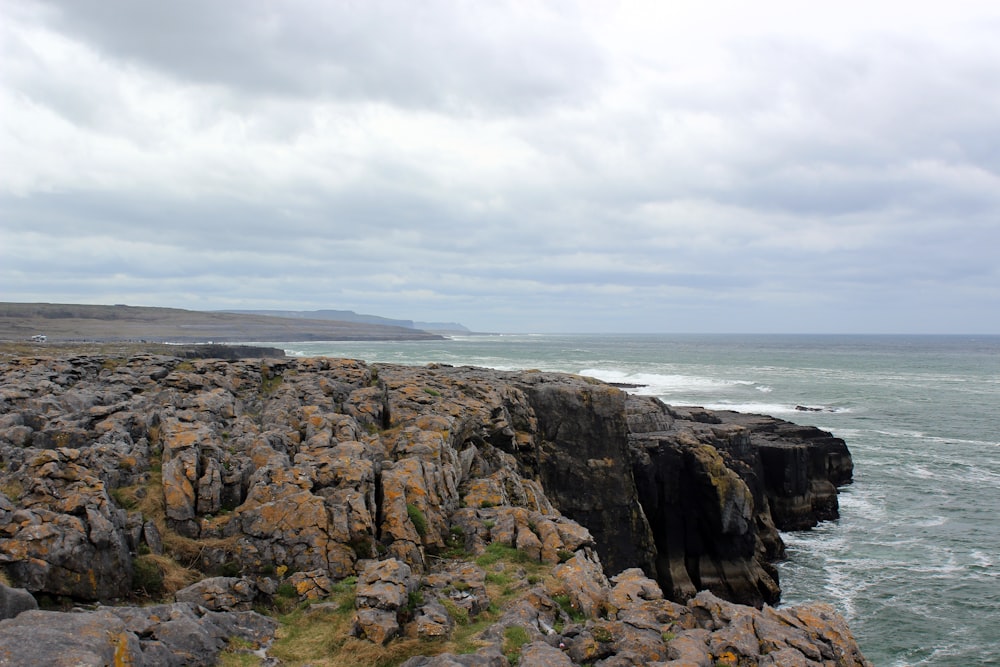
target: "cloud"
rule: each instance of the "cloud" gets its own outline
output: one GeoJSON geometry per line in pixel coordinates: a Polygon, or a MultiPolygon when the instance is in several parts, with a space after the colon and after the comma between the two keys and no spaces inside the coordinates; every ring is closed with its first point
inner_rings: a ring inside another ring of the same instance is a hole
{"type": "Polygon", "coordinates": [[[46,8],[53,25],[88,42],[109,58],[149,68],[173,79],[223,88],[250,97],[323,98],[383,103],[404,107],[478,111],[519,110],[554,100],[578,98],[595,84],[602,67],[600,53],[591,46],[587,33],[563,9],[572,5],[528,3],[382,2],[336,2],[319,6],[303,0],[293,0],[277,5],[265,0],[207,5],[193,0],[162,4],[117,0],[82,0],[78,2],[50,2],[46,8]]]}
{"type": "Polygon", "coordinates": [[[783,2],[735,3],[351,3],[60,2],[44,0],[0,7],[0,151],[0,279],[9,300],[116,302],[171,306],[344,308],[414,319],[457,320],[485,330],[1000,330],[1000,284],[993,254],[1000,243],[1000,46],[994,42],[1000,14],[988,4],[958,0],[945,9],[842,3],[834,9],[783,2]]]}

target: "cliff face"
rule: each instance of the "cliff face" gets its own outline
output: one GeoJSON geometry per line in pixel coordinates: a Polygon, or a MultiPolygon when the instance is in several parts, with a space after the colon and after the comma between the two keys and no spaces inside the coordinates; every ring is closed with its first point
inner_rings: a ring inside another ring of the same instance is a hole
{"type": "MultiPolygon", "coordinates": [[[[155,556],[173,558],[198,576],[239,574],[265,593],[285,571],[312,583],[363,575],[375,563],[397,562],[415,577],[429,576],[440,558],[458,551],[476,554],[494,542],[516,548],[536,563],[597,563],[599,577],[636,567],[660,584],[669,599],[682,602],[706,588],[724,599],[758,606],[778,599],[777,577],[769,562],[783,553],[775,526],[797,528],[836,516],[836,485],[850,481],[850,457],[843,442],[825,433],[768,418],[669,407],[652,398],[633,397],[595,380],[559,374],[445,367],[414,368],[338,359],[193,360],[155,356],[11,360],[0,367],[0,563],[12,582],[37,594],[104,601],[134,594],[155,556]]],[[[379,607],[358,614],[361,636],[392,623],[394,613],[379,607]]]]}
{"type": "Polygon", "coordinates": [[[630,446],[635,483],[657,544],[657,574],[662,585],[678,600],[706,588],[725,598],[755,605],[777,602],[780,594],[776,571],[770,563],[785,554],[778,529],[803,529],[838,516],[836,486],[851,481],[852,464],[845,442],[813,427],[803,427],[770,417],[666,406],[655,398],[635,397],[629,399],[630,446]]]}

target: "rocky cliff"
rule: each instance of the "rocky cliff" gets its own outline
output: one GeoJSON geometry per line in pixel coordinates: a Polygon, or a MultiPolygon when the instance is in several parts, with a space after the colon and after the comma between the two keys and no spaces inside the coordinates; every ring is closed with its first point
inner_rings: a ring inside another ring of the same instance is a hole
{"type": "MultiPolygon", "coordinates": [[[[179,614],[240,613],[291,589],[299,599],[324,598],[342,581],[355,582],[353,635],[383,645],[398,635],[449,636],[460,600],[467,620],[489,607],[482,569],[468,563],[496,546],[510,549],[525,561],[547,567],[546,584],[511,623],[535,628],[537,664],[637,664],[681,658],[684,645],[708,661],[730,656],[741,664],[815,664],[765,661],[760,656],[795,650],[816,664],[864,664],[841,621],[828,609],[802,611],[803,618],[727,604],[718,598],[757,607],[776,602],[780,591],[772,561],[783,554],[778,528],[802,528],[836,516],[836,486],[851,481],[851,460],[845,444],[827,433],[770,418],[670,407],[587,378],[558,374],[433,366],[416,368],[328,358],[226,360],[140,355],[127,358],[91,356],[13,359],[0,366],[0,565],[13,585],[25,588],[47,605],[166,596],[178,591],[179,614]],[[568,619],[553,600],[561,598],[582,615],[565,633],[553,629],[568,619]],[[736,623],[748,634],[740,646],[715,635],[736,623]],[[613,661],[648,644],[642,663],[613,661]],[[777,626],[812,638],[778,640],[777,626]],[[570,662],[543,662],[547,646],[570,662]],[[614,595],[627,579],[631,593],[614,595]],[[650,636],[627,639],[642,627],[650,636]]],[[[23,615],[0,624],[0,665],[11,636],[23,615]]],[[[148,650],[149,631],[126,643],[137,656],[148,650]]]]}

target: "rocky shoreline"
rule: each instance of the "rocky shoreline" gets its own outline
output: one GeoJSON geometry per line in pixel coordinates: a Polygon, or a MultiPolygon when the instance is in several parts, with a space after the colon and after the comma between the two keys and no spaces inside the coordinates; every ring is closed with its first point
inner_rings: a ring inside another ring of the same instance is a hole
{"type": "Polygon", "coordinates": [[[767,417],[675,407],[580,376],[448,366],[408,367],[340,359],[223,359],[137,354],[9,358],[0,362],[0,565],[10,585],[0,589],[9,620],[0,621],[0,664],[59,664],[54,657],[72,655],[72,664],[146,664],[213,664],[235,644],[260,655],[258,664],[299,664],[262,653],[272,643],[277,623],[258,612],[293,603],[316,613],[350,614],[349,629],[336,645],[408,646],[409,665],[867,665],[842,618],[824,604],[773,610],[781,594],[773,562],[784,554],[779,530],[803,529],[837,516],[837,486],[851,482],[852,462],[845,443],[826,432],[767,417]],[[50,638],[43,658],[23,639],[44,627],[50,638]],[[484,624],[463,646],[456,642],[478,623],[484,624]],[[55,610],[96,604],[98,610],[69,612],[55,610]],[[104,639],[81,646],[81,633],[104,639]]]}

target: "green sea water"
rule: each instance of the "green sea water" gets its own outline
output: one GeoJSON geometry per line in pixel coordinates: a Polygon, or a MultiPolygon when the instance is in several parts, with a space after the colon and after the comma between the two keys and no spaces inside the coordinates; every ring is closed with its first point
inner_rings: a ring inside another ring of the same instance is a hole
{"type": "Polygon", "coordinates": [[[803,533],[785,533],[789,558],[779,565],[784,604],[813,600],[828,601],[846,616],[867,657],[880,667],[1000,665],[1000,384],[1000,336],[642,335],[499,335],[457,337],[442,341],[361,343],[280,343],[289,354],[343,356],[376,362],[469,364],[502,369],[537,369],[580,373],[611,381],[642,384],[636,392],[656,395],[669,403],[761,413],[826,428],[847,441],[855,462],[855,482],[841,490],[841,519],[803,533]],[[819,408],[817,412],[796,411],[796,406],[819,408]]]}

